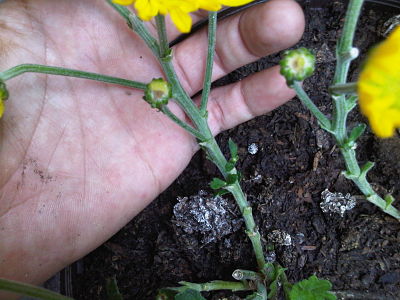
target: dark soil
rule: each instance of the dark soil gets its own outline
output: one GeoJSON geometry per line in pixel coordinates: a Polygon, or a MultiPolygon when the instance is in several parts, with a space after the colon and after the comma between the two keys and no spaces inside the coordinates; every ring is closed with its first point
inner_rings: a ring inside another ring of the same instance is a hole
{"type": "MultiPolygon", "coordinates": [[[[332,138],[321,130],[312,116],[297,99],[276,110],[220,135],[217,140],[228,155],[227,142],[230,137],[239,145],[240,160],[237,166],[243,175],[243,187],[252,206],[259,229],[266,245],[275,244],[275,250],[267,253],[268,259],[275,259],[286,267],[289,279],[293,282],[306,278],[313,274],[331,281],[335,291],[341,291],[344,299],[400,299],[400,224],[359,197],[360,191],[340,174],[345,166],[332,138]],[[349,193],[358,199],[356,207],[344,214],[324,213],[320,208],[321,194],[326,188],[333,192],[349,193]],[[258,148],[258,153],[250,154],[247,147],[254,143],[258,148]]],[[[222,202],[199,201],[193,198],[181,199],[174,211],[179,198],[197,195],[201,189],[210,192],[208,184],[213,177],[220,176],[215,168],[200,151],[175,183],[138,216],[111,239],[73,267],[73,296],[77,299],[105,299],[105,281],[115,275],[120,289],[125,299],[153,299],[158,288],[177,285],[179,281],[203,282],[217,279],[232,280],[231,275],[236,268],[254,269],[256,265],[249,241],[244,233],[244,227],[233,200],[228,197],[222,202]],[[207,209],[212,215],[212,222],[204,224],[204,213],[207,209]]],[[[300,46],[312,47],[318,58],[318,72],[305,82],[305,88],[321,110],[328,114],[332,111],[331,101],[326,91],[333,76],[335,63],[334,58],[336,40],[341,30],[345,6],[342,1],[326,1],[322,8],[305,5],[308,26],[300,46]]],[[[400,136],[385,140],[378,140],[368,131],[359,142],[358,155],[360,162],[375,161],[377,166],[369,173],[369,179],[381,194],[392,192],[396,199],[400,199],[400,136]]],[[[355,43],[362,50],[362,56],[354,65],[359,65],[366,50],[382,38],[378,33],[383,23],[400,11],[370,4],[365,7],[355,43]]],[[[234,81],[277,63],[280,56],[271,56],[237,70],[218,83],[223,84],[234,81]]],[[[364,120],[356,110],[350,117],[350,126],[364,120]]],[[[210,299],[220,299],[230,293],[204,294],[210,299]]],[[[357,77],[358,68],[354,67],[351,74],[352,80],[357,77]]]]}

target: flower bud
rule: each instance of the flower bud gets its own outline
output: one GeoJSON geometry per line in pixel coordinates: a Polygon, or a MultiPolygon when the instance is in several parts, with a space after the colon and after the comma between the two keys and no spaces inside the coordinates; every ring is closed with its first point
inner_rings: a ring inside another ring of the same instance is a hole
{"type": "Polygon", "coordinates": [[[171,86],[168,82],[161,78],[157,78],[159,79],[153,79],[146,87],[144,98],[144,100],[150,104],[153,108],[161,109],[162,107],[163,106],[167,104],[169,100],[172,96],[172,91],[171,86]]]}
{"type": "Polygon", "coordinates": [[[291,87],[295,81],[302,81],[312,75],[315,69],[315,57],[311,51],[304,47],[294,50],[289,50],[284,52],[284,56],[280,63],[281,69],[280,73],[285,77],[288,86],[291,87]]]}

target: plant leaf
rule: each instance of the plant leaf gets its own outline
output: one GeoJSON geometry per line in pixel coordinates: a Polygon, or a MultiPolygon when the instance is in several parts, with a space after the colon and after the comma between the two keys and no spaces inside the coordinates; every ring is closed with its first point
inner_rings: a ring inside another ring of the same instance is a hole
{"type": "Polygon", "coordinates": [[[174,299],[177,300],[207,300],[203,297],[202,297],[201,293],[197,291],[189,289],[186,290],[176,295],[174,299]]]}
{"type": "Polygon", "coordinates": [[[235,165],[236,164],[231,161],[228,161],[225,166],[225,171],[228,172],[232,171],[234,169],[235,165]]]}
{"type": "Polygon", "coordinates": [[[359,124],[352,129],[348,140],[354,143],[364,132],[366,128],[366,124],[362,124],[364,123],[360,124],[359,124]]]}
{"type": "Polygon", "coordinates": [[[289,293],[289,299],[292,300],[337,300],[336,296],[330,292],[332,285],[328,280],[318,279],[314,274],[307,279],[301,281],[293,285],[292,289],[289,293]]]}
{"type": "Polygon", "coordinates": [[[226,186],[227,184],[226,182],[218,178],[215,178],[211,181],[210,186],[211,188],[215,190],[221,189],[222,188],[226,186]]]}
{"type": "Polygon", "coordinates": [[[238,180],[238,174],[229,174],[226,179],[227,180],[227,184],[231,185],[232,184],[236,183],[238,180]]]}
{"type": "Polygon", "coordinates": [[[106,287],[107,299],[110,300],[123,300],[123,297],[119,290],[116,279],[115,275],[114,277],[108,278],[106,281],[106,287]]]}
{"type": "Polygon", "coordinates": [[[228,142],[229,147],[231,156],[231,159],[233,163],[236,163],[238,159],[238,148],[236,144],[235,144],[231,138],[230,138],[228,142]]]}

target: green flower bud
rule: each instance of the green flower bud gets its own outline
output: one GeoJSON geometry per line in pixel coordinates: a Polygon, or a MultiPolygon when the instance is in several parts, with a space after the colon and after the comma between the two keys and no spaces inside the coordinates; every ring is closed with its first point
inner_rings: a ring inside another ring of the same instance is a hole
{"type": "Polygon", "coordinates": [[[162,107],[163,106],[167,104],[169,100],[172,96],[172,90],[171,86],[168,82],[161,78],[157,78],[159,79],[153,79],[146,87],[144,98],[144,100],[150,104],[153,108],[161,109],[162,107]]]}
{"type": "Polygon", "coordinates": [[[280,72],[285,78],[289,87],[291,87],[295,81],[302,81],[312,75],[315,69],[315,57],[311,51],[304,47],[294,50],[289,50],[284,52],[284,56],[280,63],[281,68],[280,72]]]}

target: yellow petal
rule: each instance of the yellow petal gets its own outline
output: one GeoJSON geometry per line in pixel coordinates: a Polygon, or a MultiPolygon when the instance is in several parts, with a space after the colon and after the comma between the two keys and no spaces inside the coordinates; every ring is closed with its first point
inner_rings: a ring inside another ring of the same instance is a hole
{"type": "Polygon", "coordinates": [[[192,20],[189,14],[184,12],[178,8],[176,8],[170,12],[171,19],[178,29],[180,31],[183,33],[189,33],[192,25],[192,20]]]}
{"type": "Polygon", "coordinates": [[[254,0],[223,0],[219,1],[222,5],[229,6],[239,6],[247,4],[253,1],[254,0]]]}
{"type": "Polygon", "coordinates": [[[125,5],[125,6],[133,4],[136,1],[134,0],[112,0],[112,2],[120,5],[125,5]]]}

